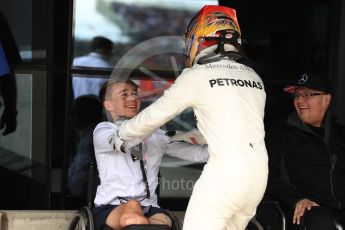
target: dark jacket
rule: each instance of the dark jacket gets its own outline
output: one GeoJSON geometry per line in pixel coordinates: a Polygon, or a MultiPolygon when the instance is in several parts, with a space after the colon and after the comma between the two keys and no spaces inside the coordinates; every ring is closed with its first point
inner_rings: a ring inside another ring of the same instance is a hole
{"type": "Polygon", "coordinates": [[[303,198],[307,198],[319,204],[327,207],[333,210],[345,209],[345,131],[344,126],[339,125],[329,120],[322,130],[323,136],[318,135],[316,131],[311,127],[303,123],[298,117],[296,113],[292,113],[285,121],[274,124],[266,136],[266,144],[269,156],[269,163],[270,167],[269,180],[267,191],[268,195],[282,204],[294,209],[296,203],[303,198]]]}

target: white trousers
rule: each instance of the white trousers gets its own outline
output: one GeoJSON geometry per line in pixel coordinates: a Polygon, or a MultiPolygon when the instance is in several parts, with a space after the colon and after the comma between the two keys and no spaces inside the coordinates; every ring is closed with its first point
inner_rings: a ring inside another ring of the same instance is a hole
{"type": "Polygon", "coordinates": [[[214,160],[210,159],[200,177],[194,187],[192,195],[188,205],[184,221],[183,230],[244,230],[251,219],[256,214],[256,209],[262,198],[266,188],[268,171],[267,158],[259,160],[245,158],[232,160],[214,160]]]}

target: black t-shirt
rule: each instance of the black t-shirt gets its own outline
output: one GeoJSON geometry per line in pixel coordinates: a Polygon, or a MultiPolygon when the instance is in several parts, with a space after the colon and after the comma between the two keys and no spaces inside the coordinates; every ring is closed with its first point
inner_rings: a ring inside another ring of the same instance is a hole
{"type": "Polygon", "coordinates": [[[319,136],[319,137],[324,138],[324,133],[325,131],[324,127],[317,127],[310,125],[308,125],[311,130],[319,136]]]}

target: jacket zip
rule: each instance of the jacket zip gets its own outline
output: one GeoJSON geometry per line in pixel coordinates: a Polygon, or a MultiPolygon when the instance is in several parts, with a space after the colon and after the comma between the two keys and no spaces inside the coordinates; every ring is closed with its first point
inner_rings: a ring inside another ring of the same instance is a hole
{"type": "Polygon", "coordinates": [[[334,192],[333,179],[333,173],[337,159],[337,156],[335,155],[332,156],[332,155],[329,148],[328,149],[328,145],[327,148],[330,155],[332,165],[331,166],[330,175],[330,179],[331,191],[332,195],[336,201],[338,205],[338,209],[340,209],[342,207],[341,202],[336,196],[334,192]]]}
{"type": "Polygon", "coordinates": [[[333,173],[335,166],[335,164],[337,160],[337,156],[332,154],[326,141],[317,135],[313,133],[313,135],[317,136],[318,138],[322,140],[322,141],[325,145],[331,161],[330,176],[329,174],[330,180],[331,193],[333,197],[337,203],[338,209],[340,209],[342,207],[341,202],[336,196],[334,191],[333,180],[333,173]]]}

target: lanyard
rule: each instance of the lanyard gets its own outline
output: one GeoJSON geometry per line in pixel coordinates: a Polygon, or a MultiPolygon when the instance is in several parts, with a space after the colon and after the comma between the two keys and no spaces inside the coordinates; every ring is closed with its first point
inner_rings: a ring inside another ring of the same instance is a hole
{"type": "MultiPolygon", "coordinates": [[[[144,200],[145,199],[149,199],[150,197],[150,193],[149,186],[146,173],[144,162],[142,159],[140,159],[134,155],[132,153],[131,156],[133,161],[138,160],[139,160],[140,164],[140,168],[142,173],[143,179],[144,185],[145,183],[145,188],[146,196],[140,200],[138,201],[140,202],[144,200]]],[[[123,197],[118,197],[121,203],[123,203],[123,201],[127,201],[129,200],[123,197]]],[[[139,149],[142,150],[142,143],[139,144],[139,149]]]]}

